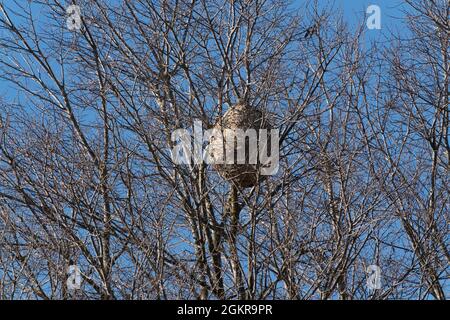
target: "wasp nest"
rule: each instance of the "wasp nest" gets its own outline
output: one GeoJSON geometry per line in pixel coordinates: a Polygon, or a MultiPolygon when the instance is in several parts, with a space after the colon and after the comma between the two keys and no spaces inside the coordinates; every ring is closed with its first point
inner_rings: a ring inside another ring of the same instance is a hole
{"type": "MultiPolygon", "coordinates": [[[[209,153],[214,169],[226,180],[242,188],[247,188],[257,185],[255,184],[265,176],[259,176],[259,171],[260,165],[258,156],[258,152],[260,145],[260,129],[266,129],[270,132],[270,124],[262,111],[243,104],[237,104],[229,109],[217,122],[214,127],[216,133],[220,131],[220,135],[214,134],[209,141],[209,153]],[[253,129],[256,134],[256,140],[253,134],[253,140],[249,137],[244,137],[239,144],[238,134],[244,132],[249,133],[248,129],[253,129]],[[227,159],[228,151],[224,149],[232,147],[234,159],[227,159]],[[245,151],[245,162],[238,160],[238,153],[245,151]],[[228,160],[232,161],[231,165],[228,160]]],[[[270,141],[267,146],[270,151],[270,141]]],[[[266,141],[271,139],[268,137],[266,141]]]]}

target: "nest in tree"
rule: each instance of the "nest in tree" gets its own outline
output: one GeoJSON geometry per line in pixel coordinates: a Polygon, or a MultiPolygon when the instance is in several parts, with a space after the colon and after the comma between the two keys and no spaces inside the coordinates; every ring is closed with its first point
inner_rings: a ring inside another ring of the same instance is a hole
{"type": "Polygon", "coordinates": [[[268,151],[270,148],[270,134],[269,132],[271,127],[263,112],[247,105],[241,104],[237,104],[229,109],[217,122],[214,127],[217,131],[215,132],[222,132],[220,136],[213,135],[210,140],[208,152],[215,170],[226,180],[242,188],[246,188],[254,186],[265,177],[259,174],[260,165],[258,154],[255,155],[254,152],[258,153],[260,147],[260,134],[259,129],[268,129],[267,144],[268,151]],[[254,129],[256,133],[256,141],[244,137],[244,144],[237,142],[239,141],[236,137],[237,133],[248,132],[247,129],[254,129]],[[234,158],[231,165],[226,156],[229,151],[224,149],[232,144],[234,158]],[[243,163],[238,161],[238,151],[242,151],[245,146],[245,162],[243,163]],[[249,145],[249,142],[252,143],[253,150],[249,145]],[[256,164],[254,157],[252,160],[252,153],[256,158],[256,164]],[[222,164],[219,159],[226,160],[222,164]]]}

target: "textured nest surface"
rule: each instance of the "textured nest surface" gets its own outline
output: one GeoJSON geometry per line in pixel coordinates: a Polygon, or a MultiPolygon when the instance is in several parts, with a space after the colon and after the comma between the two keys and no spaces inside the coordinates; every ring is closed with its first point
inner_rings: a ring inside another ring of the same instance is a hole
{"type": "MultiPolygon", "coordinates": [[[[259,141],[259,129],[266,129],[270,130],[270,124],[262,111],[242,104],[239,104],[232,107],[219,119],[214,128],[222,131],[223,137],[223,145],[219,137],[212,137],[209,144],[209,153],[212,159],[220,159],[224,153],[223,146],[226,145],[227,139],[232,139],[234,136],[227,135],[225,129],[237,130],[236,129],[246,130],[251,128],[256,130],[257,134],[257,138],[259,141]]],[[[234,148],[235,159],[234,164],[213,164],[214,169],[225,179],[242,188],[252,187],[260,180],[265,177],[258,174],[260,164],[249,164],[249,151],[248,140],[245,144],[245,156],[245,164],[237,164],[236,160],[237,150],[236,145],[234,148]]],[[[268,142],[270,141],[270,136],[268,136],[268,142]]],[[[269,150],[271,145],[268,143],[269,150]]]]}

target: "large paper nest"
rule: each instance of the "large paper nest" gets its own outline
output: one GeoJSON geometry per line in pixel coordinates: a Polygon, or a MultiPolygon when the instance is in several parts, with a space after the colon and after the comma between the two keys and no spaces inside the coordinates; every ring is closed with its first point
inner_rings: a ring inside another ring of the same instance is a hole
{"type": "Polygon", "coordinates": [[[249,146],[249,142],[247,138],[245,141],[245,163],[241,164],[237,164],[237,150],[244,147],[233,143],[234,149],[234,154],[235,158],[233,164],[223,163],[214,163],[214,160],[221,159],[226,152],[224,148],[228,142],[237,140],[232,132],[236,132],[236,128],[245,131],[248,129],[254,129],[257,134],[258,145],[256,150],[261,147],[259,144],[259,129],[268,129],[267,147],[270,151],[270,132],[271,126],[265,114],[261,111],[252,107],[242,104],[237,104],[229,109],[217,122],[213,128],[222,133],[223,141],[221,138],[214,135],[210,138],[208,151],[209,155],[213,161],[212,163],[215,170],[226,180],[242,188],[246,188],[254,186],[266,176],[259,175],[260,167],[259,158],[257,155],[257,164],[250,163],[249,146]]]}

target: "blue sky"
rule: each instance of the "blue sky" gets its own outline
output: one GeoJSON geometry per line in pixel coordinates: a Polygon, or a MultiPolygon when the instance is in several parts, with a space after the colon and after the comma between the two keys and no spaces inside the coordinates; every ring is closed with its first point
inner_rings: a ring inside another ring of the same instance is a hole
{"type": "MultiPolygon", "coordinates": [[[[370,5],[378,5],[381,10],[381,30],[369,30],[366,35],[368,42],[372,40],[383,40],[383,35],[388,31],[401,31],[401,23],[400,18],[404,15],[401,9],[403,0],[319,0],[320,6],[328,7],[333,6],[334,8],[342,10],[346,22],[351,26],[356,26],[365,20],[366,10],[370,5]]],[[[15,93],[13,87],[11,85],[0,79],[0,97],[9,98],[13,97],[15,93]]],[[[300,11],[304,5],[311,2],[313,0],[294,0],[294,5],[298,7],[300,11]]],[[[12,1],[7,1],[4,3],[8,9],[17,8],[12,1]]],[[[43,17],[39,17],[40,12],[34,12],[38,22],[43,17]]]]}
{"type": "MultiPolygon", "coordinates": [[[[380,37],[382,33],[386,31],[401,30],[401,19],[404,15],[401,8],[405,9],[404,1],[400,0],[320,0],[320,4],[333,4],[342,9],[345,19],[349,24],[350,26],[355,25],[364,20],[366,9],[371,5],[376,5],[380,7],[381,11],[381,30],[371,30],[368,33],[369,36],[374,37],[373,39],[380,37]]],[[[305,1],[297,1],[302,3],[305,1]]]]}
{"type": "MultiPolygon", "coordinates": [[[[399,18],[402,14],[401,10],[401,6],[403,1],[397,0],[335,0],[335,4],[343,8],[345,16],[348,20],[350,22],[356,21],[358,16],[364,14],[366,8],[370,5],[378,5],[381,9],[382,19],[388,26],[399,22],[395,20],[395,17],[399,18]]],[[[332,1],[325,0],[324,3],[331,3],[332,1]]]]}

